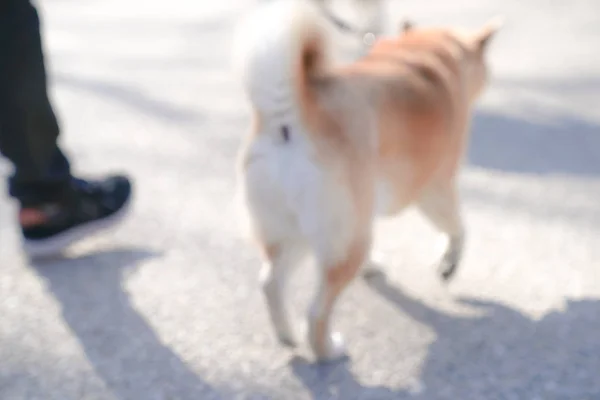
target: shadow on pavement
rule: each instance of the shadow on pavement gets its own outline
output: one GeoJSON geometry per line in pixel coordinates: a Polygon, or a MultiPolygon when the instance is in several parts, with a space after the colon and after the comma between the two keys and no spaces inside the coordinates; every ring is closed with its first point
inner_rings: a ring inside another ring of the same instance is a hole
{"type": "Polygon", "coordinates": [[[186,399],[207,399],[220,398],[217,392],[193,371],[171,350],[163,343],[146,320],[135,309],[122,285],[123,275],[134,270],[137,262],[158,255],[150,251],[137,249],[123,249],[101,252],[78,258],[54,260],[37,263],[32,267],[49,283],[49,289],[60,303],[64,320],[78,339],[90,363],[117,400],[186,399]]]}
{"type": "Polygon", "coordinates": [[[310,391],[313,399],[349,399],[360,398],[371,399],[468,400],[506,399],[600,399],[600,381],[597,373],[600,369],[600,300],[568,301],[564,311],[551,312],[538,321],[516,310],[494,302],[486,302],[461,298],[461,303],[483,312],[480,316],[455,316],[438,311],[404,294],[402,290],[390,284],[383,273],[378,273],[366,281],[372,289],[404,313],[433,330],[437,337],[430,347],[420,375],[421,388],[419,392],[404,390],[395,392],[385,387],[366,387],[357,382],[345,364],[326,366],[311,365],[297,357],[291,363],[292,371],[310,391]]]}
{"type": "Polygon", "coordinates": [[[56,73],[53,80],[59,85],[89,92],[99,97],[109,98],[111,100],[115,100],[121,104],[133,110],[149,116],[167,121],[179,123],[188,123],[199,122],[203,120],[204,116],[193,110],[174,105],[163,99],[154,98],[132,87],[121,84],[67,74],[56,73]]]}
{"type": "MultiPolygon", "coordinates": [[[[192,22],[166,21],[162,18],[151,20],[147,18],[122,18],[117,21],[65,21],[57,29],[65,30],[68,34],[95,37],[101,34],[106,43],[114,41],[121,47],[129,50],[126,56],[120,56],[118,51],[113,54],[78,52],[77,49],[53,52],[54,60],[66,62],[80,62],[85,59],[109,66],[114,71],[120,71],[123,76],[135,75],[143,71],[158,71],[164,76],[171,74],[177,78],[181,73],[180,68],[184,67],[193,68],[192,76],[207,71],[221,70],[228,59],[216,56],[221,53],[228,56],[226,51],[229,32],[236,19],[229,13],[207,19],[198,19],[192,22]],[[164,40],[171,37],[176,45],[166,55],[157,50],[147,55],[140,51],[140,42],[144,48],[148,42],[164,40]],[[206,46],[212,46],[210,57],[206,56],[206,46]]],[[[206,116],[197,110],[176,105],[166,97],[161,98],[145,93],[134,86],[108,80],[75,75],[71,73],[55,71],[51,78],[57,85],[87,92],[95,96],[116,102],[131,110],[163,121],[181,123],[199,123],[205,120],[206,116]]]]}
{"type": "Polygon", "coordinates": [[[403,391],[399,393],[384,387],[365,387],[358,382],[348,368],[348,362],[319,365],[296,355],[290,362],[291,369],[293,373],[302,383],[310,393],[311,399],[318,400],[323,400],[370,399],[399,399],[404,398],[403,391]]]}
{"type": "Polygon", "coordinates": [[[552,174],[566,174],[586,177],[600,175],[600,126],[569,117],[561,117],[557,119],[548,119],[544,122],[533,122],[523,119],[487,112],[477,112],[472,127],[472,132],[467,159],[469,165],[506,172],[524,173],[541,175],[552,174]]]}

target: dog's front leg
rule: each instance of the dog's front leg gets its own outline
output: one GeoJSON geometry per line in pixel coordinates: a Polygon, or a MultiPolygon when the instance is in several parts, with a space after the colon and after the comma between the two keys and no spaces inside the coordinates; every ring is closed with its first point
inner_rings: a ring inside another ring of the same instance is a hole
{"type": "Polygon", "coordinates": [[[447,182],[436,182],[426,189],[418,203],[419,208],[437,229],[447,235],[448,241],[447,248],[440,262],[438,271],[442,279],[446,281],[450,280],[456,272],[459,266],[462,256],[464,244],[465,232],[461,215],[456,183],[452,181],[447,182]]]}

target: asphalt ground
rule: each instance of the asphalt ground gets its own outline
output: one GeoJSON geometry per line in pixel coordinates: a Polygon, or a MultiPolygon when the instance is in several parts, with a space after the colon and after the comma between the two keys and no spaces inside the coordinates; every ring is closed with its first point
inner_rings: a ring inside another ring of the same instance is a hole
{"type": "MultiPolygon", "coordinates": [[[[41,5],[52,94],[63,129],[62,142],[79,174],[92,175],[124,169],[135,178],[136,198],[131,216],[113,233],[82,242],[62,258],[32,263],[22,255],[15,219],[16,207],[4,194],[0,199],[0,400],[308,399],[529,400],[600,400],[600,106],[600,2],[589,0],[396,1],[389,9],[390,27],[407,17],[419,24],[459,24],[474,28],[496,14],[505,14],[507,24],[491,45],[492,82],[477,109],[468,159],[460,179],[469,234],[463,266],[450,286],[440,284],[433,266],[441,253],[436,232],[414,211],[378,225],[376,247],[382,254],[381,274],[371,281],[357,280],[341,298],[335,324],[346,335],[351,360],[333,366],[314,366],[306,345],[294,353],[278,346],[269,324],[257,280],[259,265],[256,253],[239,238],[232,201],[235,153],[248,123],[249,112],[229,67],[232,32],[249,1],[46,0],[41,5]]],[[[313,291],[313,271],[308,265],[292,285],[297,312],[302,314],[313,291]]],[[[10,170],[5,162],[0,168],[6,175],[10,170]]]]}

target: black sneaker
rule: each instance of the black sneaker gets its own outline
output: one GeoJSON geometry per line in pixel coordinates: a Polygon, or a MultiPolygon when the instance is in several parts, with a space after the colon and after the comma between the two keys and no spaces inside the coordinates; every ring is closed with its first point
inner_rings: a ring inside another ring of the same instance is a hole
{"type": "Polygon", "coordinates": [[[19,217],[24,241],[24,250],[31,257],[37,257],[53,255],[61,252],[75,242],[112,227],[119,222],[125,216],[132,194],[131,182],[125,177],[115,176],[99,181],[87,181],[80,179],[73,179],[72,190],[69,196],[59,202],[30,207],[22,207],[19,213],[19,217]]]}

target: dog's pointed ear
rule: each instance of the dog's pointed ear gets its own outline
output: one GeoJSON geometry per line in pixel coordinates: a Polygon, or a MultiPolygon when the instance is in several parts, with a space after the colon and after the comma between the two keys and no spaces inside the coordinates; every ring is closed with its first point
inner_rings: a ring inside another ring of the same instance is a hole
{"type": "Polygon", "coordinates": [[[503,26],[505,22],[504,16],[496,16],[487,23],[475,34],[474,41],[475,46],[477,51],[481,52],[485,50],[491,40],[495,35],[503,26]]]}
{"type": "Polygon", "coordinates": [[[407,19],[403,21],[400,27],[399,32],[401,35],[406,33],[413,29],[414,27],[414,23],[411,21],[407,19]]]}

